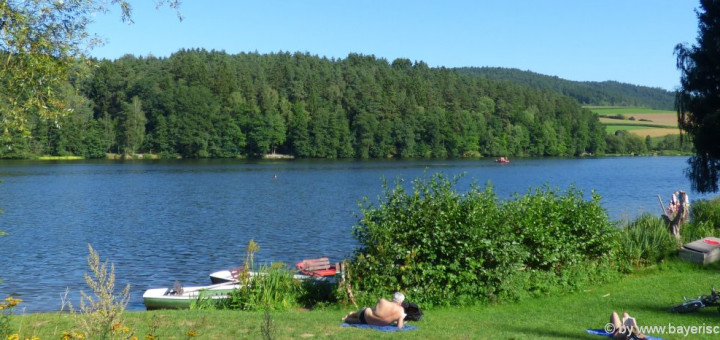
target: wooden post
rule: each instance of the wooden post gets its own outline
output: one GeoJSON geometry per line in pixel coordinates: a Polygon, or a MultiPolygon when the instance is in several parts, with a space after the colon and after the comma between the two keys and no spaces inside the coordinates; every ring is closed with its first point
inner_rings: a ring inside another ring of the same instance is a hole
{"type": "Polygon", "coordinates": [[[664,206],[661,196],[662,195],[658,195],[658,198],[661,205],[662,211],[663,209],[663,214],[667,215],[667,213],[664,206]]]}
{"type": "Polygon", "coordinates": [[[343,285],[347,292],[348,296],[350,300],[357,309],[357,305],[358,306],[356,301],[352,292],[351,285],[349,281],[350,277],[349,268],[347,267],[347,263],[345,259],[341,263],[341,285],[342,287],[343,285]]]}

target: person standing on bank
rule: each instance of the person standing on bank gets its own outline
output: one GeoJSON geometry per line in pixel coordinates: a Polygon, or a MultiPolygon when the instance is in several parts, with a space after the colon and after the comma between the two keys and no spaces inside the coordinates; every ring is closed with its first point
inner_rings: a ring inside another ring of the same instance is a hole
{"type": "Polygon", "coordinates": [[[398,328],[403,328],[404,323],[405,313],[402,304],[405,298],[404,294],[400,292],[395,292],[392,301],[389,301],[383,298],[379,299],[374,308],[366,307],[356,312],[352,312],[345,316],[341,321],[351,324],[365,324],[383,326],[396,322],[398,328]]]}

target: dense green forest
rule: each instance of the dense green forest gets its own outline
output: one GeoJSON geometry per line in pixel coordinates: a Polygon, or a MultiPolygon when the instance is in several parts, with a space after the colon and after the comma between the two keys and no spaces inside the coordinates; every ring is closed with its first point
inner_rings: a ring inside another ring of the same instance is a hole
{"type": "Polygon", "coordinates": [[[305,53],[233,53],[199,50],[180,50],[167,58],[125,56],[116,60],[97,60],[89,71],[79,73],[61,91],[73,113],[52,122],[31,116],[27,123],[30,134],[16,134],[0,151],[2,158],[26,158],[40,155],[75,156],[100,159],[108,153],[129,154],[150,154],[166,158],[205,158],[256,157],[269,153],[280,153],[302,158],[377,158],[515,156],[572,156],[590,154],[647,152],[649,144],[637,136],[607,134],[595,115],[583,108],[577,100],[548,89],[538,89],[509,82],[464,74],[454,69],[428,67],[426,63],[400,59],[391,62],[374,56],[351,54],[343,59],[330,59],[305,53]]]}
{"type": "Polygon", "coordinates": [[[663,89],[622,83],[614,81],[592,82],[583,82],[566,80],[560,78],[517,69],[492,67],[466,67],[456,69],[462,74],[493,79],[505,80],[539,89],[548,90],[575,98],[583,105],[610,106],[625,106],[648,107],[655,109],[674,110],[675,93],[663,89]]]}

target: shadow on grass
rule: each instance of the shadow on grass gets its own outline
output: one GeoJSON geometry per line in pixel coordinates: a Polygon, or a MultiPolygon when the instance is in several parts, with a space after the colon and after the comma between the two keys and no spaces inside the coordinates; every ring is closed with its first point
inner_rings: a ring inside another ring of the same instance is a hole
{"type": "Polygon", "coordinates": [[[556,330],[551,327],[545,328],[537,328],[517,326],[513,325],[510,325],[504,328],[506,330],[527,334],[531,338],[545,337],[555,339],[597,339],[596,336],[587,333],[586,329],[580,329],[576,332],[571,332],[556,330]]]}
{"type": "Polygon", "coordinates": [[[705,307],[693,312],[685,313],[670,312],[669,309],[674,306],[683,302],[681,301],[666,305],[662,305],[651,302],[636,302],[628,305],[628,312],[632,314],[632,312],[649,312],[661,314],[666,314],[670,316],[677,316],[681,319],[690,319],[700,317],[714,317],[720,316],[720,310],[716,307],[705,307]]]}
{"type": "Polygon", "coordinates": [[[628,309],[627,312],[631,314],[646,311],[644,312],[663,313],[671,313],[667,310],[673,305],[662,305],[647,301],[649,302],[637,302],[626,305],[628,309]]]}

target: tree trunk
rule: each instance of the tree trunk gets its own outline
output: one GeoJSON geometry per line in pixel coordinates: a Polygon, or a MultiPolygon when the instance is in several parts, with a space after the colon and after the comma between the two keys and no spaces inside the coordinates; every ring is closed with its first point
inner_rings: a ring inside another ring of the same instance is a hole
{"type": "Polygon", "coordinates": [[[686,193],[681,191],[678,199],[679,203],[677,211],[674,212],[670,215],[666,213],[661,216],[666,223],[669,231],[675,237],[678,242],[681,242],[680,230],[682,226],[688,218],[689,214],[689,207],[686,202],[686,193]]]}

